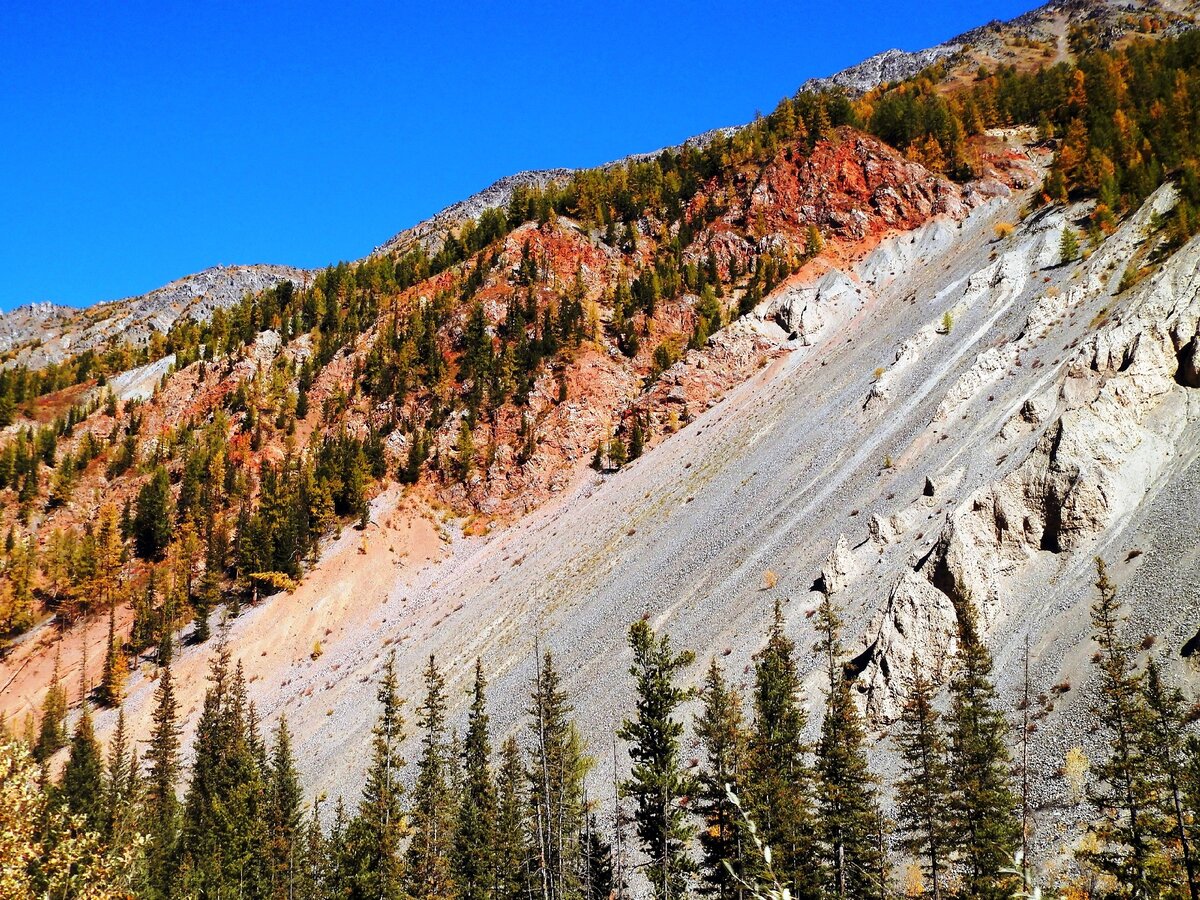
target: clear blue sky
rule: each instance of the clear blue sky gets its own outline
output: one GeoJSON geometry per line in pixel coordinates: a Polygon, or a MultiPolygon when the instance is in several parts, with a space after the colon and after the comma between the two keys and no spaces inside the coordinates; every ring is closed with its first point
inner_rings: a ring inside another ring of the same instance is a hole
{"type": "Polygon", "coordinates": [[[673,143],[708,128],[746,121],[812,76],[826,74],[884,49],[926,47],[990,19],[1011,17],[1034,5],[1034,0],[859,0],[855,2],[676,2],[426,3],[106,2],[66,4],[47,0],[9,0],[0,29],[0,309],[43,299],[80,305],[139,293],[216,263],[278,262],[310,267],[362,256],[397,231],[515,170],[558,166],[584,166],[673,143]]]}

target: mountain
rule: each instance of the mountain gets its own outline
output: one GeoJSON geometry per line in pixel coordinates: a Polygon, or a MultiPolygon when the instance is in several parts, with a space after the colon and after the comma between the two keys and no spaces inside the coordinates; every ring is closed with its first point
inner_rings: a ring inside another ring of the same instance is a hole
{"type": "MultiPolygon", "coordinates": [[[[1103,758],[1089,615],[1099,557],[1129,614],[1127,630],[1142,657],[1161,653],[1173,681],[1195,696],[1197,680],[1200,482],[1200,172],[1191,128],[1200,105],[1200,58],[1191,5],[1067,0],[913,54],[893,50],[805,88],[763,119],[592,170],[516,174],[388,240],[361,261],[311,273],[272,267],[210,270],[144,296],[76,313],[52,306],[25,307],[0,319],[10,357],[34,374],[0,378],[0,410],[10,417],[0,461],[3,526],[12,533],[4,571],[9,650],[0,663],[0,710],[14,717],[39,708],[56,665],[68,685],[105,657],[109,619],[93,556],[102,522],[122,520],[124,557],[113,617],[134,671],[122,706],[133,734],[147,734],[165,636],[189,740],[203,699],[212,646],[196,632],[230,614],[225,638],[263,722],[287,715],[306,788],[357,800],[382,666],[393,651],[401,694],[416,701],[431,654],[446,674],[451,720],[461,726],[476,657],[487,674],[496,735],[522,730],[539,646],[553,649],[601,784],[629,767],[610,747],[633,702],[626,628],[643,618],[698,655],[683,677],[697,687],[713,657],[745,688],[778,600],[798,654],[812,736],[821,720],[827,674],[811,648],[818,604],[828,596],[842,608],[846,676],[869,725],[872,766],[888,778],[896,773],[895,726],[917,671],[944,690],[972,615],[995,659],[1000,703],[1015,714],[1028,687],[1030,786],[1044,855],[1086,816],[1060,773],[1069,750],[1103,758]],[[115,362],[83,365],[73,354],[105,346],[115,362]],[[60,381],[34,377],[56,362],[60,381]]],[[[689,706],[683,758],[699,758],[689,706]]],[[[100,734],[115,727],[112,709],[96,713],[100,734]]]]}
{"type": "Polygon", "coordinates": [[[117,341],[140,346],[148,342],[153,333],[164,335],[181,319],[208,320],[216,309],[227,309],[247,295],[257,293],[289,280],[299,285],[307,285],[309,274],[294,267],[271,265],[235,265],[213,267],[171,282],[144,295],[96,304],[83,310],[47,303],[29,304],[0,315],[0,351],[18,364],[33,368],[60,363],[69,356],[100,348],[117,341]]]}

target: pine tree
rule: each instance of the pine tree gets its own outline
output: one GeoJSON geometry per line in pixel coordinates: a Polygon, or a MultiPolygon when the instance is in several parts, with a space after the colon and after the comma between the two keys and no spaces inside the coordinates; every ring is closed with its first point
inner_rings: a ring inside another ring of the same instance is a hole
{"type": "Polygon", "coordinates": [[[951,850],[956,852],[964,870],[965,891],[972,897],[998,900],[1011,895],[1011,887],[1001,870],[1010,865],[1020,842],[1020,825],[1016,815],[1018,805],[1012,789],[1010,769],[1011,759],[1005,743],[1009,729],[999,706],[991,678],[992,659],[976,630],[974,609],[969,602],[959,607],[960,655],[950,683],[951,707],[947,722],[951,769],[954,774],[954,789],[950,798],[954,816],[951,850]]]}
{"type": "Polygon", "coordinates": [[[634,623],[628,634],[635,661],[629,673],[635,678],[638,701],[636,718],[625,721],[617,736],[630,743],[631,776],[622,785],[623,793],[634,798],[636,829],[647,859],[646,875],[658,900],[677,900],[686,896],[695,864],[686,850],[690,836],[682,801],[693,793],[694,783],[680,761],[680,741],[684,726],[676,717],[678,707],[689,698],[690,692],[677,684],[680,672],[695,660],[691,651],[675,652],[667,635],[657,637],[645,618],[634,623]]]}
{"type": "Polygon", "coordinates": [[[111,707],[119,706],[123,698],[125,684],[128,677],[128,664],[123,650],[116,636],[115,613],[115,606],[110,605],[108,634],[101,682],[99,690],[99,699],[105,705],[111,707]]]}
{"type": "Polygon", "coordinates": [[[176,882],[175,851],[178,838],[180,808],[175,786],[179,775],[179,727],[177,721],[178,708],[175,698],[170,667],[164,667],[160,673],[155,693],[152,734],[146,756],[149,766],[146,795],[146,822],[149,838],[147,857],[148,896],[154,900],[169,900],[173,895],[176,882]]]}
{"type": "Polygon", "coordinates": [[[220,891],[233,891],[255,897],[263,886],[266,855],[266,787],[262,763],[264,755],[246,696],[244,674],[239,663],[230,674],[230,654],[224,634],[210,665],[209,682],[195,738],[191,776],[184,802],[181,856],[189,892],[214,896],[220,891]]]}
{"type": "Polygon", "coordinates": [[[422,735],[418,772],[413,793],[411,819],[412,837],[407,854],[408,892],[412,898],[432,900],[452,896],[453,888],[451,861],[455,837],[452,780],[452,760],[446,734],[446,711],[445,678],[437,667],[435,658],[431,656],[425,671],[426,696],[418,712],[418,727],[422,735]]]}
{"type": "Polygon", "coordinates": [[[1102,817],[1093,827],[1099,839],[1098,849],[1089,855],[1089,861],[1116,880],[1132,898],[1158,897],[1168,875],[1158,836],[1165,830],[1157,808],[1154,782],[1142,739],[1152,722],[1143,695],[1143,679],[1136,667],[1136,652],[1123,636],[1120,605],[1102,560],[1097,559],[1097,598],[1091,609],[1093,636],[1098,645],[1097,664],[1100,671],[1100,703],[1095,712],[1108,754],[1093,767],[1094,785],[1091,800],[1102,817]]]}
{"type": "Polygon", "coordinates": [[[134,756],[130,746],[123,709],[118,711],[117,724],[109,745],[103,788],[103,824],[102,833],[113,845],[124,845],[134,830],[137,799],[137,773],[134,756]]]}
{"type": "Polygon", "coordinates": [[[824,658],[828,683],[826,709],[816,753],[817,794],[819,803],[819,828],[827,872],[827,895],[838,898],[878,898],[884,895],[886,883],[878,877],[884,865],[875,835],[881,818],[875,789],[876,780],[869,771],[866,754],[864,726],[843,667],[839,617],[827,593],[822,600],[818,614],[820,639],[816,648],[824,658]]]}
{"type": "MultiPolygon", "coordinates": [[[[764,844],[773,850],[773,870],[798,900],[812,900],[818,896],[822,877],[815,841],[815,824],[812,809],[812,773],[806,758],[808,749],[803,737],[807,719],[800,701],[800,681],[796,666],[796,646],[785,634],[782,607],[777,600],[767,643],[755,660],[754,716],[749,737],[746,765],[744,805],[764,844]]],[[[761,874],[762,860],[747,859],[747,865],[756,876],[761,874]]]]}
{"type": "Polygon", "coordinates": [[[331,856],[335,861],[345,857],[350,895],[357,900],[399,900],[403,895],[403,861],[401,843],[405,827],[400,770],[405,763],[398,751],[404,739],[404,721],[401,711],[402,702],[398,694],[394,652],[388,656],[377,692],[380,714],[373,731],[372,756],[357,814],[347,829],[335,826],[331,834],[331,856]],[[346,832],[344,853],[339,850],[342,831],[346,832]]]}
{"type": "Polygon", "coordinates": [[[1164,683],[1161,663],[1153,658],[1147,662],[1144,691],[1148,717],[1143,739],[1143,750],[1156,775],[1158,796],[1162,807],[1162,817],[1169,825],[1165,838],[1176,847],[1187,883],[1190,900],[1200,900],[1200,881],[1185,799],[1187,773],[1186,768],[1188,712],[1186,702],[1180,690],[1164,683]]]}
{"type": "Polygon", "coordinates": [[[574,839],[583,825],[583,782],[589,761],[584,756],[579,735],[572,718],[573,709],[562,689],[552,655],[548,649],[538,658],[530,709],[531,757],[528,771],[532,849],[530,880],[534,891],[541,891],[543,900],[562,900],[578,892],[578,841],[574,839]]]}
{"type": "Polygon", "coordinates": [[[95,737],[91,715],[85,698],[82,712],[77,722],[69,744],[70,752],[64,769],[60,786],[61,798],[71,813],[81,816],[89,829],[100,832],[103,821],[102,786],[103,761],[101,749],[95,737]]]}
{"type": "Polygon", "coordinates": [[[510,736],[502,746],[500,767],[497,778],[497,803],[495,857],[496,882],[494,896],[498,900],[516,900],[526,896],[528,847],[526,832],[525,801],[522,791],[525,774],[519,748],[516,739],[510,736]]]}
{"type": "Polygon", "coordinates": [[[740,797],[746,742],[743,727],[740,696],[726,682],[719,665],[714,658],[710,665],[703,691],[703,712],[697,719],[695,731],[705,753],[705,760],[698,779],[697,810],[703,824],[700,836],[703,858],[700,867],[704,894],[726,900],[743,897],[743,883],[747,875],[743,854],[740,813],[729,797],[730,790],[740,797]]]}
{"type": "Polygon", "coordinates": [[[582,862],[581,887],[581,900],[611,900],[616,888],[615,875],[611,845],[604,838],[599,829],[595,814],[589,814],[585,821],[585,828],[580,835],[581,847],[580,854],[582,862]]]}
{"type": "Polygon", "coordinates": [[[56,652],[51,681],[43,700],[39,730],[34,752],[35,759],[45,762],[67,743],[65,724],[67,712],[67,696],[61,681],[60,649],[56,647],[56,652]]]}
{"type": "Polygon", "coordinates": [[[496,896],[499,873],[496,867],[497,823],[497,800],[496,787],[489,761],[491,753],[485,691],[486,685],[481,660],[477,659],[472,704],[469,714],[463,754],[463,790],[458,812],[458,823],[454,852],[454,872],[458,896],[464,900],[490,900],[496,896]]]}
{"type": "Polygon", "coordinates": [[[931,900],[941,900],[947,876],[947,853],[951,824],[949,820],[951,782],[947,759],[948,750],[939,715],[933,705],[933,687],[920,669],[915,653],[913,659],[913,682],[910,694],[902,711],[896,740],[901,760],[901,772],[896,784],[896,806],[903,847],[920,860],[931,900]]]}
{"type": "Polygon", "coordinates": [[[291,748],[291,739],[286,717],[281,717],[276,733],[268,769],[267,818],[270,859],[270,896],[278,898],[294,898],[304,866],[305,836],[303,826],[302,793],[291,748]]]}
{"type": "Polygon", "coordinates": [[[173,518],[171,510],[171,496],[169,476],[166,468],[160,465],[155,470],[150,479],[140,490],[137,496],[135,512],[132,527],[138,555],[147,560],[160,560],[170,540],[173,518]]]}
{"type": "Polygon", "coordinates": [[[1080,250],[1078,236],[1074,230],[1067,224],[1063,229],[1061,235],[1059,248],[1060,254],[1060,263],[1063,264],[1073,261],[1078,257],[1080,250]]]}

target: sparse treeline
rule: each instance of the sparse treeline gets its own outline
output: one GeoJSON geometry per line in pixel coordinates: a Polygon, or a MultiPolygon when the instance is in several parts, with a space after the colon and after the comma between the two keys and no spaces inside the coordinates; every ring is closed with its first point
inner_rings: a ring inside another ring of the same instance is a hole
{"type": "MultiPolygon", "coordinates": [[[[817,740],[810,746],[798,657],[778,602],[745,699],[714,658],[698,691],[685,686],[684,672],[695,660],[641,619],[630,628],[634,703],[616,736],[628,755],[624,778],[600,785],[592,774],[595,763],[579,732],[552,653],[539,651],[520,731],[493,748],[482,663],[477,661],[463,736],[452,726],[445,676],[431,656],[424,670],[425,693],[406,722],[393,659],[386,659],[378,684],[379,712],[362,789],[357,800],[304,803],[285,718],[265,737],[244,677],[224,640],[218,642],[188,767],[182,764],[179,711],[169,666],[158,677],[152,731],[138,752],[121,716],[106,753],[97,745],[86,701],[70,735],[65,735],[66,692],[56,678],[37,734],[0,740],[0,897],[196,897],[505,900],[606,900],[648,890],[660,900],[702,896],[733,900],[770,896],[875,900],[889,897],[1000,898],[1028,895],[1038,874],[1021,866],[1022,806],[1009,755],[1009,717],[992,685],[992,663],[968,607],[961,610],[960,652],[942,704],[914,659],[914,684],[894,733],[900,766],[890,785],[869,769],[867,727],[853,698],[836,607],[826,596],[815,617],[824,709],[817,740]],[[691,724],[702,755],[686,761],[684,704],[695,697],[700,705],[691,724]],[[68,751],[58,771],[44,751],[51,732],[68,751]],[[415,773],[409,776],[399,749],[408,742],[416,748],[415,773]],[[883,797],[894,798],[894,821],[885,816],[883,797]]],[[[1092,812],[1071,873],[1056,872],[1053,888],[1076,897],[1197,898],[1196,846],[1200,825],[1200,743],[1195,714],[1152,656],[1144,663],[1125,631],[1112,586],[1101,565],[1093,616],[1099,689],[1096,723],[1106,748],[1086,789],[1092,812]]]]}

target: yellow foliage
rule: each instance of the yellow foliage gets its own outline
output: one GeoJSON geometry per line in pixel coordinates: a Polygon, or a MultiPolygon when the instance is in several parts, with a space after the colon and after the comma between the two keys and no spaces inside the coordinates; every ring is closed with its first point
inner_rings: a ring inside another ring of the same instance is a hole
{"type": "Polygon", "coordinates": [[[769,590],[774,588],[777,583],[778,578],[775,572],[771,570],[766,570],[763,575],[763,590],[769,590]]]}
{"type": "Polygon", "coordinates": [[[1063,768],[1063,774],[1068,785],[1073,803],[1079,803],[1083,799],[1090,767],[1090,761],[1081,747],[1073,747],[1067,751],[1063,768]]]}

